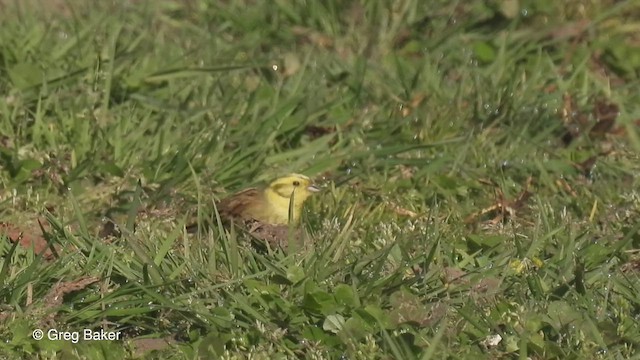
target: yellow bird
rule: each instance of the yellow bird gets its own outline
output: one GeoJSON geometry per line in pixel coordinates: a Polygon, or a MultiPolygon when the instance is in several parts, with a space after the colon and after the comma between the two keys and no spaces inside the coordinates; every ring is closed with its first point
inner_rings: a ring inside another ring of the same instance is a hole
{"type": "Polygon", "coordinates": [[[291,174],[274,180],[264,189],[251,188],[243,190],[220,201],[217,205],[218,211],[223,218],[237,218],[245,220],[255,220],[265,224],[278,225],[289,223],[289,211],[291,207],[291,219],[294,224],[299,222],[304,202],[314,193],[319,191],[308,177],[298,174],[291,174]]]}
{"type": "MultiPolygon", "coordinates": [[[[235,219],[247,221],[253,220],[266,225],[285,225],[289,224],[290,210],[292,223],[297,224],[300,219],[304,202],[314,193],[320,191],[307,176],[296,174],[291,174],[272,181],[266,188],[248,188],[221,200],[216,206],[222,219],[235,219]]],[[[197,224],[187,226],[187,232],[197,231],[197,224]]]]}

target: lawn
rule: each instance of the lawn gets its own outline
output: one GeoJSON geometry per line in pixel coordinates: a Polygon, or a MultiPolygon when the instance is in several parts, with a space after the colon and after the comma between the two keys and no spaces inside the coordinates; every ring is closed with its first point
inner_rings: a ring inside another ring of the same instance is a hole
{"type": "Polygon", "coordinates": [[[438,0],[146,1],[0,1],[0,353],[0,358],[341,359],[640,359],[640,4],[633,1],[598,0],[565,2],[524,0],[450,1],[438,0]],[[307,174],[324,190],[307,201],[301,226],[307,242],[287,249],[259,246],[243,228],[222,226],[213,204],[231,193],[289,173],[307,174]],[[186,223],[210,224],[210,230],[187,235],[186,223]]]}

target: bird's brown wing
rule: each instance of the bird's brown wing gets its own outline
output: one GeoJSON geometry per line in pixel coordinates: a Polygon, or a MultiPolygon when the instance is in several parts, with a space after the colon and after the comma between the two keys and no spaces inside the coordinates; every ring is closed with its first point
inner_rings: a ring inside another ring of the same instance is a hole
{"type": "Polygon", "coordinates": [[[221,217],[229,219],[232,218],[248,219],[247,213],[247,209],[254,206],[262,200],[261,198],[262,194],[257,188],[248,188],[221,200],[220,202],[216,204],[217,209],[221,217]]]}
{"type": "MultiPolygon", "coordinates": [[[[216,207],[220,216],[223,221],[227,221],[235,219],[238,220],[251,220],[251,216],[247,215],[247,209],[250,207],[255,206],[257,202],[261,201],[261,192],[256,188],[248,188],[223,199],[216,203],[216,207]]],[[[193,223],[186,226],[187,233],[194,233],[198,232],[199,227],[198,223],[193,223]]]]}

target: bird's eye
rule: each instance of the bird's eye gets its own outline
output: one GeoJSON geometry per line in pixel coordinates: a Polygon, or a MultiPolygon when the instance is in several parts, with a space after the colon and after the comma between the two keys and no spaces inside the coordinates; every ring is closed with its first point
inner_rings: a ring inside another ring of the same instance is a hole
{"type": "Polygon", "coordinates": [[[299,186],[300,184],[300,182],[298,181],[294,181],[293,184],[293,186],[299,186]]]}

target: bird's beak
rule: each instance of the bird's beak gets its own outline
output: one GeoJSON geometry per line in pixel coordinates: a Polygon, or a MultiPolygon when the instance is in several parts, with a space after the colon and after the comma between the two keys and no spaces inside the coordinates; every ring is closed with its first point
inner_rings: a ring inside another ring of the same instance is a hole
{"type": "Polygon", "coordinates": [[[322,190],[314,185],[311,185],[307,187],[307,190],[311,192],[318,192],[322,190]]]}

